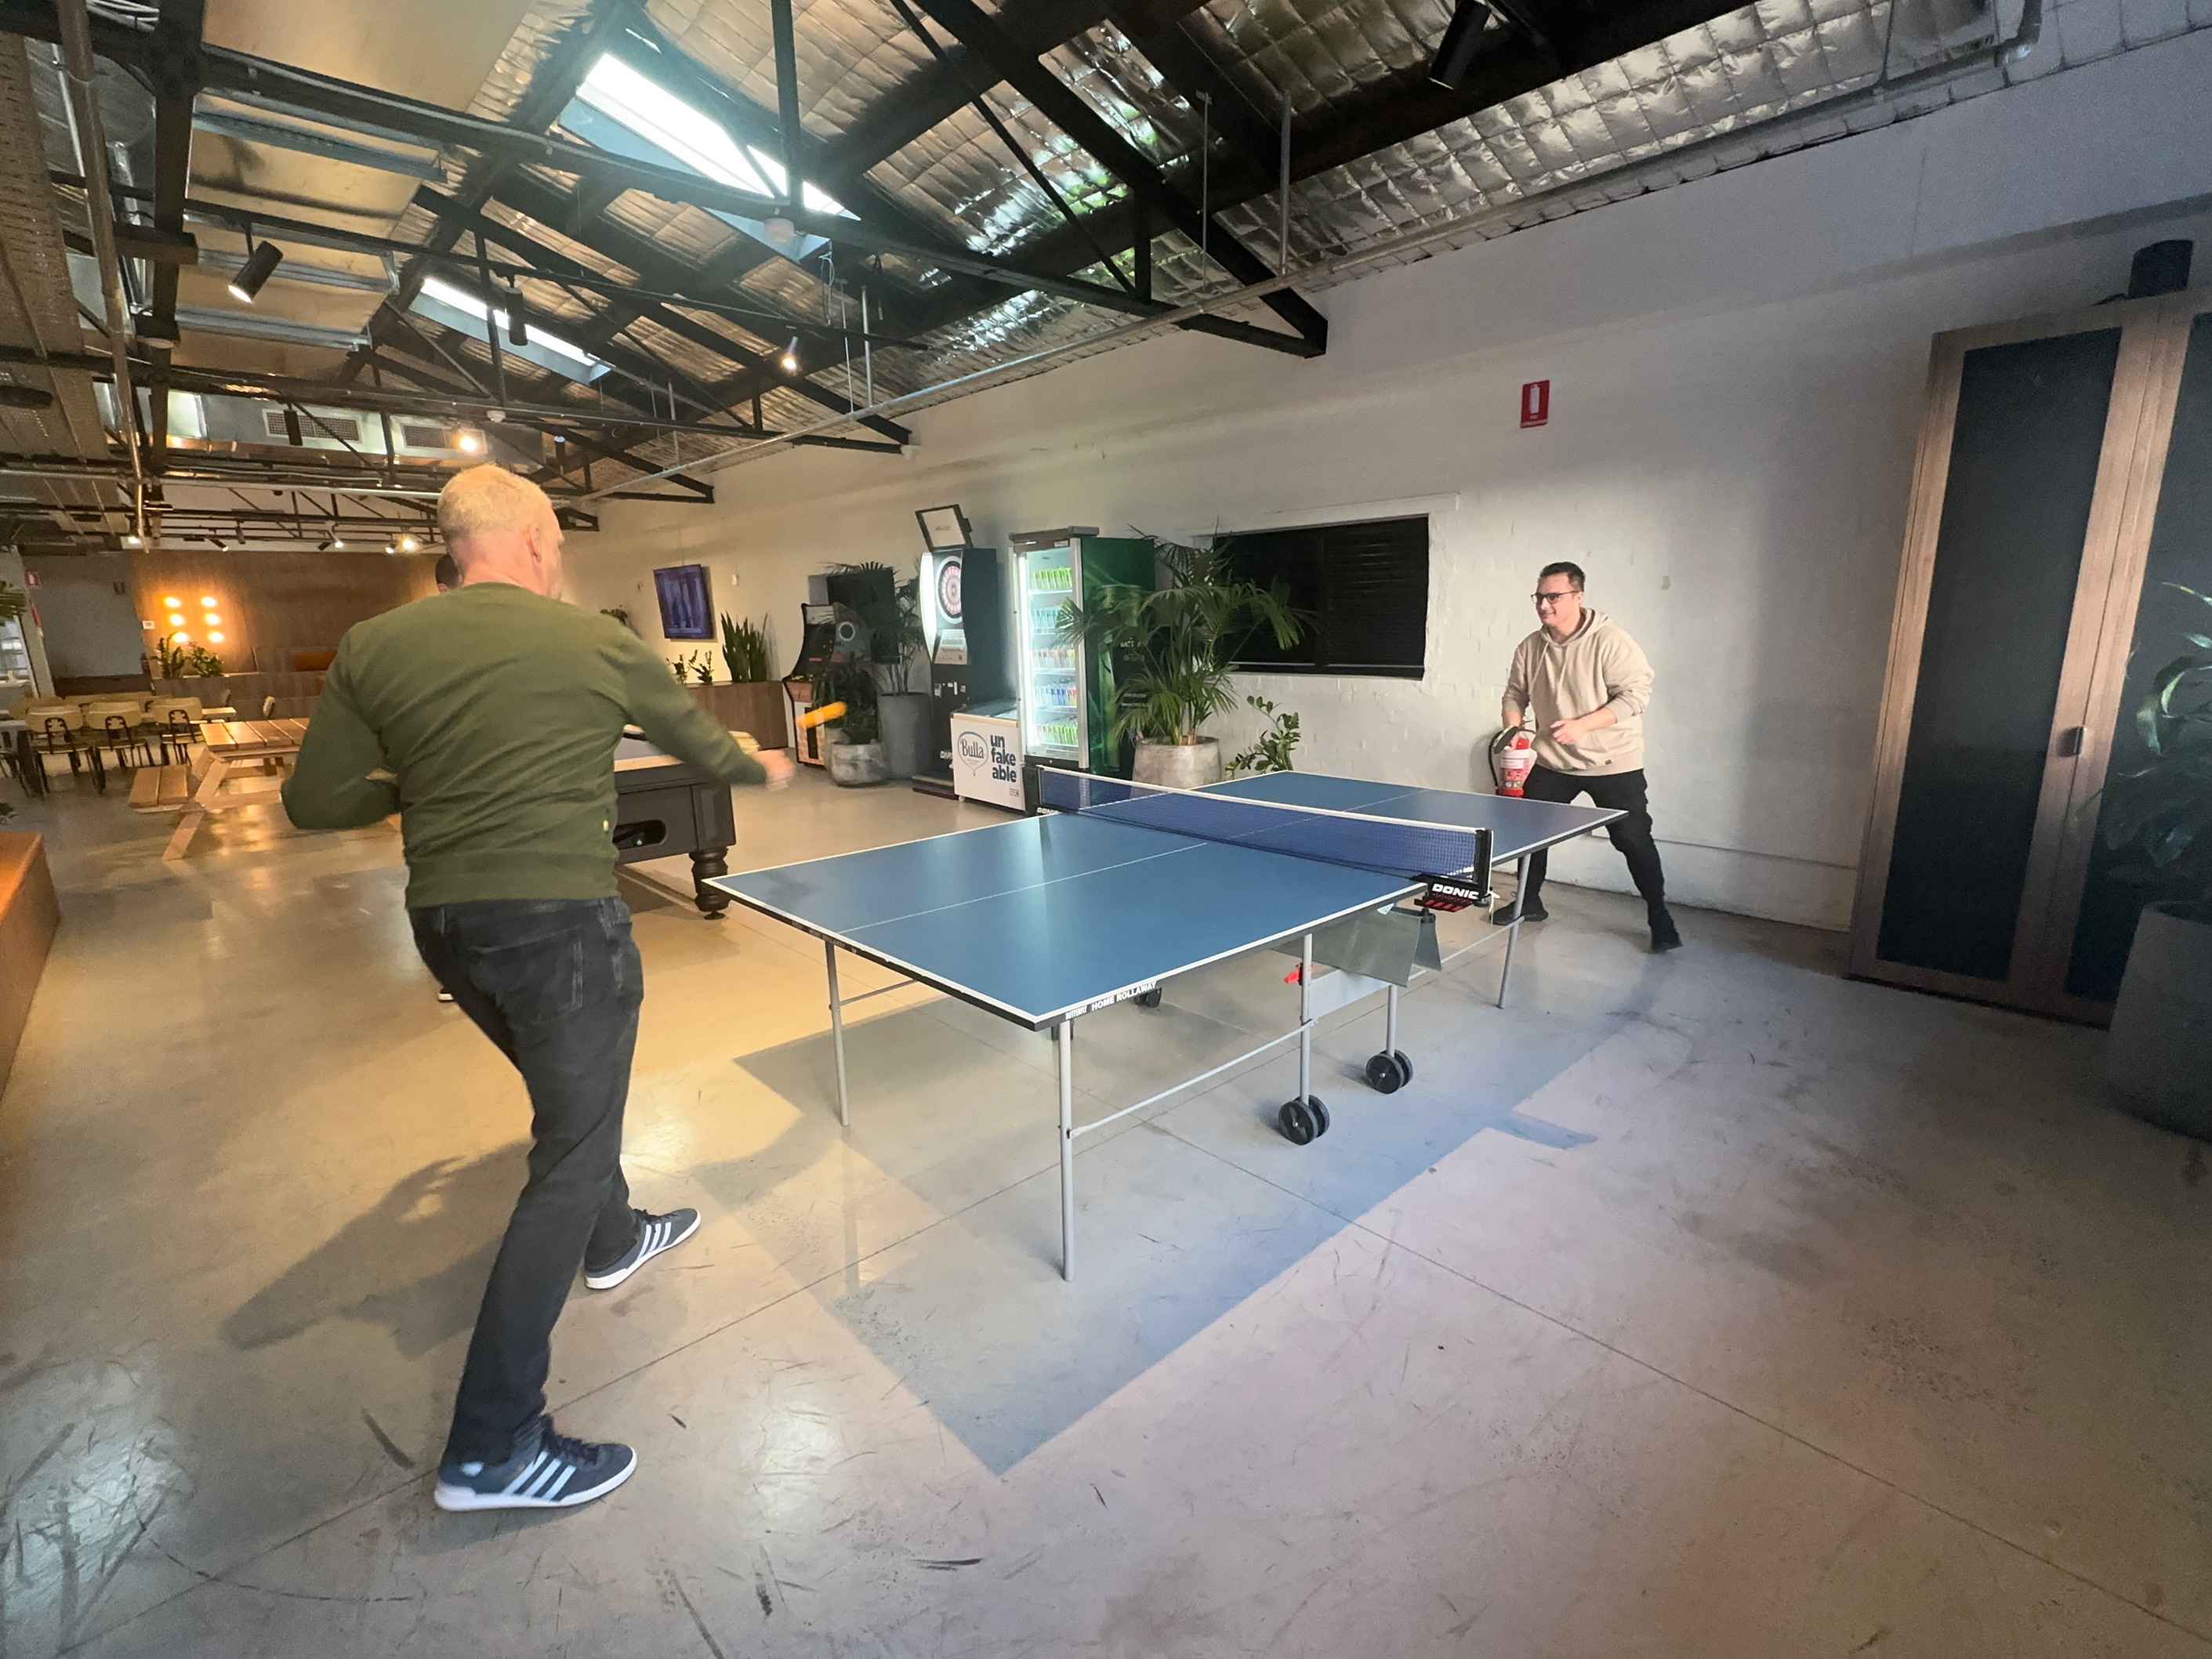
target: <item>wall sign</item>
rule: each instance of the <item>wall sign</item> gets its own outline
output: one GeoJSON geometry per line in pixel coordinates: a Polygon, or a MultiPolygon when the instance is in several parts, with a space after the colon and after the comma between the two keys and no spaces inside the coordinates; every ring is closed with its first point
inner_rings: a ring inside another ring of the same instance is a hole
{"type": "Polygon", "coordinates": [[[1550,380],[1542,380],[1524,383],[1521,388],[1520,425],[1523,429],[1547,425],[1550,398],[1550,380]]]}

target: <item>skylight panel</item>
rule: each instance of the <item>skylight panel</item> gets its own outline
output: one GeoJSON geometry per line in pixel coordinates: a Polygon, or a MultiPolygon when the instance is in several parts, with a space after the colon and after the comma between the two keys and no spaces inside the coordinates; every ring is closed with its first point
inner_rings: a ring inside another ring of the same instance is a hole
{"type": "Polygon", "coordinates": [[[578,98],[662,149],[698,173],[733,187],[771,198],[780,196],[780,185],[774,190],[720,126],[620,60],[610,55],[600,57],[579,89],[578,98]]]}
{"type": "MultiPolygon", "coordinates": [[[[786,199],[786,171],[780,159],[756,146],[737,144],[722,126],[622,60],[607,54],[599,58],[579,89],[576,98],[704,176],[775,202],[786,199]]],[[[809,180],[803,186],[804,205],[813,210],[850,218],[857,216],[809,180]]]]}
{"type": "MultiPolygon", "coordinates": [[[[423,280],[420,292],[441,304],[483,322],[489,308],[496,327],[503,332],[508,326],[506,311],[489,307],[477,295],[432,276],[423,280]]],[[[580,348],[544,329],[533,316],[528,322],[529,343],[560,358],[569,360],[594,376],[607,367],[580,348]]]]}

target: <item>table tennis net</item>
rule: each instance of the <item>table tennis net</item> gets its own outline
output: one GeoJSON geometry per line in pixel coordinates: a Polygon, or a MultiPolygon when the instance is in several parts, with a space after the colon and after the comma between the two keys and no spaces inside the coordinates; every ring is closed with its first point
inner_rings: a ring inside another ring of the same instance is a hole
{"type": "Polygon", "coordinates": [[[1407,877],[1487,874],[1490,850],[1487,831],[1282,805],[1232,796],[1170,789],[1054,768],[1037,770],[1039,805],[1176,834],[1314,860],[1407,877]]]}

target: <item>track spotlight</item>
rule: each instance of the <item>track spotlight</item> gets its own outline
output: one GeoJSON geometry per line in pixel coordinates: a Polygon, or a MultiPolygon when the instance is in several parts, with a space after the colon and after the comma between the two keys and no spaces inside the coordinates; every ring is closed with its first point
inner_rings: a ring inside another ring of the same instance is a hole
{"type": "Polygon", "coordinates": [[[481,434],[472,430],[465,429],[458,433],[456,440],[457,447],[464,453],[473,455],[482,453],[485,443],[481,434]]]}
{"type": "Polygon", "coordinates": [[[419,550],[421,544],[418,538],[411,534],[404,534],[398,538],[398,548],[400,552],[411,554],[419,550]]]}
{"type": "Polygon", "coordinates": [[[264,240],[252,248],[245,264],[228,284],[228,292],[241,303],[252,303],[282,262],[283,256],[282,249],[264,240]]]}
{"type": "Polygon", "coordinates": [[[334,527],[331,534],[319,544],[319,551],[333,551],[344,550],[346,545],[342,537],[338,534],[334,527]]]}
{"type": "Polygon", "coordinates": [[[1466,76],[1479,50],[1491,13],[1484,0],[1458,0],[1452,18],[1443,36],[1428,72],[1428,79],[1437,85],[1448,89],[1457,89],[1466,76]]]}
{"type": "Polygon", "coordinates": [[[520,347],[529,344],[529,337],[524,299],[518,287],[511,287],[507,296],[507,307],[508,320],[507,337],[511,344],[520,347]]]}
{"type": "Polygon", "coordinates": [[[125,532],[121,541],[125,547],[133,549],[142,548],[144,544],[143,537],[135,532],[125,532]]]}
{"type": "Polygon", "coordinates": [[[227,552],[229,549],[228,542],[219,536],[210,535],[209,538],[212,544],[216,550],[227,552]]]}
{"type": "Polygon", "coordinates": [[[799,354],[799,340],[798,336],[793,334],[780,359],[781,366],[787,374],[795,374],[799,372],[801,364],[799,354]]]}

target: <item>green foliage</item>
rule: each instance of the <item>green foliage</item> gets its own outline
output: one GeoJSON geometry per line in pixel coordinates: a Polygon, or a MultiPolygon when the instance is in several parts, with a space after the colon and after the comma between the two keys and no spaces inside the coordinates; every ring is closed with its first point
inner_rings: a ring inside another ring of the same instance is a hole
{"type": "Polygon", "coordinates": [[[1223,553],[1162,542],[1155,544],[1170,585],[1156,590],[1119,585],[1104,588],[1090,612],[1071,599],[1061,611],[1060,637],[1066,641],[1082,637],[1102,659],[1105,701],[1117,710],[1109,738],[1116,744],[1132,732],[1156,744],[1194,742],[1203,721],[1235,706],[1229,665],[1262,629],[1271,633],[1279,648],[1294,644],[1304,631],[1305,619],[1289,606],[1282,584],[1268,589],[1234,578],[1223,553]]]}
{"type": "Polygon", "coordinates": [[[749,619],[740,620],[722,612],[720,621],[724,659],[732,684],[763,684],[772,678],[765,624],[756,626],[749,619]]]}
{"type": "Polygon", "coordinates": [[[186,659],[187,677],[220,677],[227,671],[221,657],[203,646],[194,645],[190,647],[186,659]]]}
{"type": "Polygon", "coordinates": [[[840,701],[847,705],[846,713],[833,724],[842,730],[845,743],[856,744],[878,742],[880,732],[877,682],[870,665],[854,662],[836,662],[828,665],[813,681],[810,708],[818,708],[840,701]]]}
{"type": "Polygon", "coordinates": [[[870,654],[879,690],[886,694],[906,691],[913,654],[927,643],[921,614],[919,575],[899,580],[893,567],[880,561],[860,561],[832,566],[835,574],[860,574],[879,573],[893,577],[890,599],[875,601],[854,608],[870,630],[870,654]]]}
{"type": "Polygon", "coordinates": [[[186,677],[190,662],[190,649],[180,641],[167,638],[157,641],[154,649],[159,678],[177,679],[186,677]]]}
{"type": "Polygon", "coordinates": [[[630,613],[623,607],[610,607],[601,609],[600,614],[609,617],[616,620],[625,628],[631,627],[630,613]]]}
{"type": "MultiPolygon", "coordinates": [[[[2207,631],[2186,635],[2197,653],[2179,655],[2160,667],[2136,715],[2136,728],[2149,755],[2148,763],[2107,780],[2102,830],[2108,846],[2136,853],[2137,861],[2114,872],[2160,889],[2163,896],[2212,902],[2212,618],[2207,618],[2207,631]]],[[[2212,596],[2178,584],[2166,584],[2211,607],[2212,596]]]]}
{"type": "Polygon", "coordinates": [[[0,580],[0,622],[19,620],[27,611],[29,603],[27,594],[22,590],[3,580],[0,580]]]}
{"type": "Polygon", "coordinates": [[[701,684],[712,684],[714,672],[711,653],[702,648],[672,659],[672,671],[679,683],[695,680],[701,684]]]}
{"type": "Polygon", "coordinates": [[[1227,763],[1231,775],[1294,770],[1292,753],[1301,738],[1299,715],[1294,712],[1278,712],[1275,703],[1255,694],[1246,697],[1247,704],[1263,715],[1272,717],[1269,724],[1251,746],[1227,763]]]}

